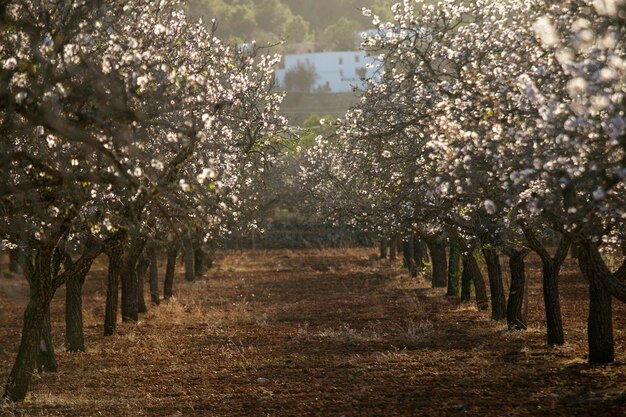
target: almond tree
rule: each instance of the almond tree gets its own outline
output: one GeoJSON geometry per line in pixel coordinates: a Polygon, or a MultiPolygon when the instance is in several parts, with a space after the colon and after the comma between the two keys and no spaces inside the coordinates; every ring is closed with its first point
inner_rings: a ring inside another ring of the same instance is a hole
{"type": "MultiPolygon", "coordinates": [[[[149,229],[155,221],[146,216],[170,207],[187,208],[188,215],[199,207],[210,225],[218,217],[231,214],[226,206],[211,204],[217,194],[229,195],[240,181],[238,169],[251,154],[264,155],[269,145],[264,135],[279,129],[284,120],[275,115],[280,98],[269,91],[274,57],[262,57],[255,61],[227,47],[199,24],[188,23],[177,1],[89,2],[74,4],[58,1],[3,2],[1,20],[2,85],[2,176],[0,233],[8,246],[19,246],[32,293],[26,312],[19,352],[3,396],[14,401],[24,399],[40,343],[51,353],[51,345],[44,330],[51,300],[58,286],[86,273],[95,257],[102,251],[125,247],[124,261],[117,273],[122,275],[127,317],[136,320],[137,282],[133,275],[149,229]],[[67,242],[77,242],[81,252],[77,260],[64,255],[67,242]],[[211,171],[219,173],[224,179],[209,186],[204,182],[211,171]],[[196,195],[190,207],[188,194],[196,195]]],[[[106,310],[114,317],[116,308],[106,310]]]]}
{"type": "Polygon", "coordinates": [[[519,133],[520,137],[534,144],[532,153],[527,154],[527,169],[511,171],[514,186],[520,188],[520,203],[525,204],[532,215],[539,217],[552,228],[566,234],[579,248],[579,264],[590,285],[590,305],[588,327],[590,361],[605,363],[614,361],[611,319],[611,296],[626,301],[625,264],[615,271],[610,270],[601,255],[601,251],[618,251],[624,239],[625,161],[624,78],[626,74],[624,43],[624,3],[619,1],[598,2],[572,1],[563,5],[546,8],[544,15],[535,21],[534,28],[547,53],[537,61],[538,73],[522,75],[519,80],[528,106],[534,108],[539,115],[535,118],[529,118],[519,133]]]}
{"type": "MultiPolygon", "coordinates": [[[[344,141],[322,164],[333,164],[326,170],[349,185],[347,202],[358,208],[356,220],[365,223],[383,213],[408,227],[440,230],[441,224],[461,241],[479,238],[489,267],[493,318],[503,317],[504,298],[496,248],[508,254],[522,273],[520,242],[540,255],[543,261],[544,291],[549,344],[563,343],[556,278],[571,241],[583,248],[580,265],[591,283],[590,343],[610,335],[610,294],[623,300],[623,267],[611,272],[600,257],[599,245],[606,249],[617,246],[623,239],[624,196],[623,25],[620,19],[621,2],[572,2],[555,6],[540,2],[442,1],[435,6],[406,0],[393,6],[394,22],[382,23],[373,16],[380,33],[365,40],[364,47],[383,61],[385,69],[379,80],[372,80],[359,105],[347,115],[338,131],[344,141]],[[547,227],[562,238],[555,254],[549,254],[538,231],[547,227]]],[[[605,362],[612,360],[611,350],[590,346],[590,360],[605,362]]],[[[465,262],[466,270],[477,271],[475,262],[465,262]]],[[[602,346],[613,345],[608,336],[602,346]]],[[[466,254],[473,245],[465,245],[466,254]]]]}

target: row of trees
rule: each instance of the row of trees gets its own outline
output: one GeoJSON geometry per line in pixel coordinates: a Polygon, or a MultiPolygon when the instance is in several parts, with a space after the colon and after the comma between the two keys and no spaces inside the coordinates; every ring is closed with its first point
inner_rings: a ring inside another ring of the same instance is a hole
{"type": "Polygon", "coordinates": [[[363,14],[372,16],[379,33],[365,40],[363,47],[385,64],[379,82],[373,80],[357,105],[340,121],[335,136],[319,136],[302,169],[313,193],[334,218],[373,230],[397,244],[398,236],[403,241],[406,263],[415,273],[424,259],[424,242],[430,249],[434,286],[449,286],[449,294],[457,294],[459,274],[462,279],[462,298],[468,299],[472,282],[480,310],[488,308],[487,289],[474,255],[481,250],[487,266],[493,320],[506,318],[507,310],[499,253],[509,256],[512,276],[508,315],[510,327],[523,328],[524,258],[529,251],[537,252],[542,261],[548,344],[562,344],[564,340],[558,293],[558,272],[572,244],[577,250],[580,268],[589,283],[589,361],[604,363],[613,362],[612,298],[626,301],[626,263],[612,269],[608,259],[621,260],[626,251],[626,90],[626,4],[622,1],[570,0],[557,5],[541,1],[444,0],[435,5],[407,0],[392,7],[393,21],[384,23],[368,9],[363,14]],[[446,283],[446,264],[451,272],[446,283]],[[446,261],[446,244],[451,258],[446,261]]]}
{"type": "Polygon", "coordinates": [[[279,58],[254,52],[245,55],[221,42],[210,29],[187,20],[182,3],[176,0],[90,1],[38,0],[0,2],[0,230],[1,245],[13,252],[29,282],[30,298],[26,308],[19,351],[2,397],[15,401],[24,400],[34,367],[56,370],[50,334],[50,303],[58,287],[67,286],[68,343],[71,350],[82,350],[81,287],[96,256],[107,254],[109,263],[105,334],[114,333],[118,314],[118,288],[120,284],[122,319],[135,322],[143,304],[142,275],[150,268],[152,302],[160,301],[156,279],[156,254],[160,247],[168,250],[165,296],[171,295],[174,263],[180,242],[184,249],[188,280],[193,278],[194,252],[196,268],[202,263],[201,250],[246,218],[256,203],[261,175],[274,156],[287,122],[277,113],[282,97],[272,91],[273,69],[279,58]]]}

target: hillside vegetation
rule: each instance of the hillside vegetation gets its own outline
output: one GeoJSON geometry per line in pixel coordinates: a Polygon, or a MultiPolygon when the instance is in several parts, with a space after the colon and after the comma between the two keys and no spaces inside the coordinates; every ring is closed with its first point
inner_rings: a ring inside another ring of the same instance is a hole
{"type": "Polygon", "coordinates": [[[344,49],[348,46],[353,47],[353,40],[349,35],[355,31],[371,28],[371,21],[360,13],[363,7],[370,8],[382,18],[391,18],[389,6],[395,2],[391,0],[322,0],[314,2],[303,0],[189,0],[188,5],[190,15],[209,23],[214,17],[218,25],[218,34],[236,43],[254,40],[265,42],[284,40],[288,43],[299,43],[309,41],[320,43],[322,48],[335,50],[344,49]]]}

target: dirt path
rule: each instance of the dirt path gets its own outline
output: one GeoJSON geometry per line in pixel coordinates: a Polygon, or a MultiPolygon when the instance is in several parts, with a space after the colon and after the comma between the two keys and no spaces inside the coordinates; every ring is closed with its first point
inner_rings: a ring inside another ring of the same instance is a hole
{"type": "MultiPolygon", "coordinates": [[[[136,326],[121,324],[119,335],[109,338],[100,337],[104,290],[104,268],[94,273],[86,289],[87,353],[70,355],[61,347],[63,294],[59,294],[54,310],[58,358],[61,369],[57,375],[36,375],[28,402],[19,406],[0,406],[0,415],[57,416],[267,416],[345,416],[568,415],[626,415],[625,306],[616,304],[615,318],[618,363],[605,368],[585,365],[585,285],[573,271],[562,278],[567,344],[559,348],[546,348],[536,264],[528,266],[534,282],[531,293],[531,328],[526,332],[509,332],[503,323],[494,323],[471,305],[460,305],[443,298],[443,291],[429,289],[427,283],[408,279],[398,266],[371,259],[372,250],[345,251],[277,252],[221,256],[219,268],[193,284],[178,284],[178,299],[150,310],[136,326]]],[[[0,292],[0,379],[8,374],[19,334],[20,297],[9,298],[0,292]]],[[[20,285],[15,283],[12,294],[19,294],[20,285]]]]}

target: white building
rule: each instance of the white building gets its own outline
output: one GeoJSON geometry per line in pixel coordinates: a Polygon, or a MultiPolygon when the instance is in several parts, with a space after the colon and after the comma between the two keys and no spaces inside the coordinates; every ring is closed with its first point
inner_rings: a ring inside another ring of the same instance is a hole
{"type": "Polygon", "coordinates": [[[283,57],[283,67],[275,72],[276,86],[280,88],[285,88],[285,77],[287,72],[307,62],[314,67],[317,77],[310,91],[349,92],[356,88],[366,88],[366,83],[362,80],[374,77],[380,62],[369,56],[363,51],[343,51],[339,52],[324,52],[287,55],[283,57]],[[371,64],[371,68],[366,68],[367,64],[371,64]]]}

